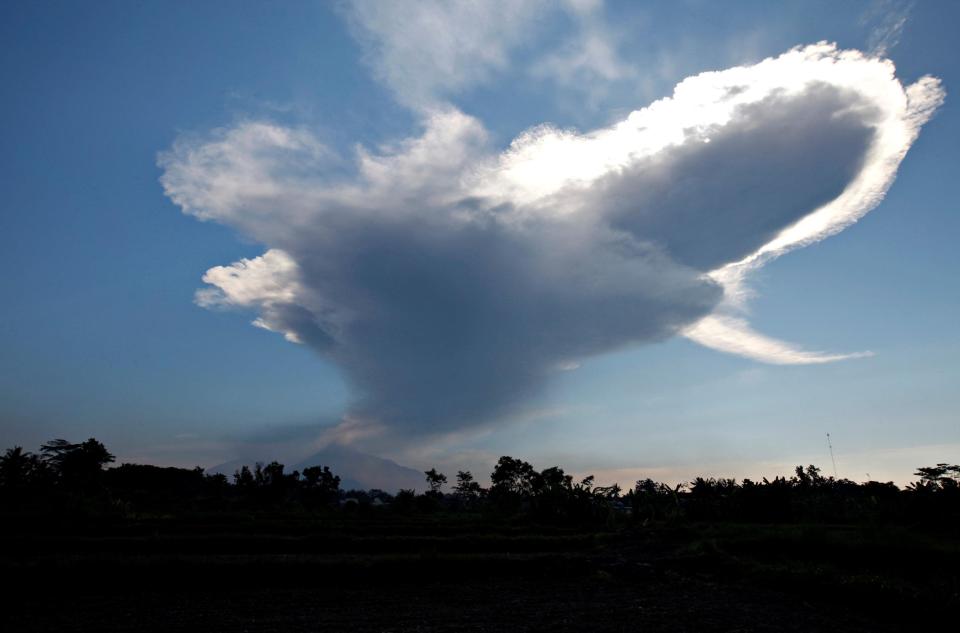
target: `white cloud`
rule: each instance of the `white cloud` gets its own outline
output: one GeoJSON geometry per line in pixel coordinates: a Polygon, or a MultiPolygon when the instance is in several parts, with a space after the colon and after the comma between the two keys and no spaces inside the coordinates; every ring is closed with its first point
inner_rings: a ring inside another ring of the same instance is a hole
{"type": "Polygon", "coordinates": [[[568,0],[559,3],[542,0],[426,0],[419,2],[404,2],[397,0],[352,0],[344,6],[343,13],[366,52],[366,60],[378,78],[393,91],[400,102],[417,110],[437,108],[462,91],[488,83],[515,63],[515,52],[530,48],[543,37],[544,24],[559,16],[567,16],[572,23],[569,33],[562,31],[560,45],[534,60],[529,70],[534,77],[551,80],[566,88],[583,92],[595,100],[599,91],[615,82],[636,77],[636,71],[621,59],[617,50],[620,34],[605,21],[602,0],[568,0]]]}
{"type": "Polygon", "coordinates": [[[228,266],[211,267],[203,276],[201,280],[209,286],[195,292],[195,301],[199,306],[210,309],[237,307],[257,310],[261,315],[252,322],[254,326],[283,334],[288,341],[298,343],[304,342],[295,329],[287,328],[283,319],[277,317],[275,306],[283,306],[297,302],[305,293],[298,281],[298,268],[296,262],[282,250],[270,249],[261,256],[250,259],[243,259],[228,266]]]}
{"type": "Polygon", "coordinates": [[[937,80],[927,77],[904,89],[890,62],[820,43],[751,65],[697,75],[678,84],[673,95],[636,111],[617,125],[585,133],[539,126],[522,135],[502,153],[491,148],[481,122],[447,106],[423,110],[423,134],[371,150],[358,148],[349,174],[326,166],[339,163],[310,132],[249,121],[202,139],[183,139],[162,157],[164,191],[188,213],[227,224],[270,247],[263,257],[213,269],[203,279],[215,287],[197,294],[199,303],[258,309],[258,324],[314,347],[340,366],[356,390],[350,418],[413,433],[444,433],[506,416],[557,371],[589,356],[682,333],[707,346],[771,363],[819,363],[853,356],[808,352],[753,332],[743,318],[747,275],[768,260],[842,230],[880,202],[908,148],[944,96],[937,80]]]}
{"type": "Polygon", "coordinates": [[[196,292],[196,303],[203,307],[212,308],[224,306],[257,307],[265,303],[291,302],[295,300],[302,290],[296,280],[296,262],[280,249],[270,249],[261,256],[250,259],[243,259],[228,266],[219,266],[209,269],[201,279],[210,286],[196,292]]]}
{"type": "Polygon", "coordinates": [[[326,176],[340,160],[312,132],[301,128],[292,128],[261,121],[243,121],[231,127],[213,130],[206,138],[180,137],[170,150],[160,154],[158,164],[165,171],[161,180],[166,195],[184,211],[201,219],[228,223],[248,233],[268,237],[271,225],[279,225],[283,231],[324,202],[316,198],[325,196],[326,176]]]}
{"type": "Polygon", "coordinates": [[[746,320],[719,314],[713,314],[702,319],[682,332],[686,337],[705,346],[721,351],[746,357],[757,361],[774,364],[817,364],[870,356],[871,352],[864,352],[845,354],[832,354],[802,350],[790,344],[767,337],[752,330],[746,320]]]}
{"type": "Polygon", "coordinates": [[[562,86],[584,92],[591,101],[596,101],[599,92],[613,83],[637,78],[637,71],[622,59],[617,51],[621,35],[607,23],[603,16],[603,1],[582,1],[570,0],[564,4],[575,23],[574,31],[560,47],[545,54],[531,65],[531,73],[536,77],[550,79],[562,86]]]}
{"type": "Polygon", "coordinates": [[[880,57],[885,57],[899,42],[910,15],[914,3],[901,0],[875,0],[861,18],[861,22],[872,26],[868,37],[867,46],[870,54],[880,57]]]}
{"type": "Polygon", "coordinates": [[[353,0],[345,6],[345,14],[357,37],[366,48],[368,59],[378,77],[392,89],[402,103],[418,108],[434,106],[465,88],[488,81],[492,75],[506,67],[512,50],[528,41],[538,15],[551,8],[548,3],[537,1],[489,0],[482,2],[463,0],[405,2],[397,0],[353,0]]]}

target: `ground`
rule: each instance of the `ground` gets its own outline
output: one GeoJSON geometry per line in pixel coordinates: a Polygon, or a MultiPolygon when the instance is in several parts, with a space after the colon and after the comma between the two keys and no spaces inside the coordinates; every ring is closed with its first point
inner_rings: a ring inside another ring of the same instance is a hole
{"type": "Polygon", "coordinates": [[[354,631],[358,632],[521,631],[799,631],[915,631],[957,611],[960,547],[952,536],[900,527],[694,525],[623,526],[598,530],[439,519],[435,517],[325,517],[292,521],[257,517],[212,525],[155,518],[109,526],[97,525],[69,531],[48,528],[8,533],[2,559],[4,577],[13,579],[0,628],[7,631],[354,631]]]}

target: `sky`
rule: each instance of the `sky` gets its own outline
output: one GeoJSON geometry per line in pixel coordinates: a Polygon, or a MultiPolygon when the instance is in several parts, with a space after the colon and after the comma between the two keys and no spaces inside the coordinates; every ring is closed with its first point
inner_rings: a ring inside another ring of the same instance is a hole
{"type": "Polygon", "coordinates": [[[299,460],[330,442],[345,443],[414,467],[487,472],[503,453],[628,485],[641,476],[679,482],[694,476],[769,477],[811,462],[833,475],[827,432],[841,478],[907,481],[916,467],[960,458],[957,207],[959,113],[950,92],[960,79],[954,2],[530,2],[317,2],[7,2],[0,9],[0,124],[5,141],[0,152],[0,441],[34,450],[47,439],[98,437],[123,461],[206,467],[237,458],[299,460]]]}

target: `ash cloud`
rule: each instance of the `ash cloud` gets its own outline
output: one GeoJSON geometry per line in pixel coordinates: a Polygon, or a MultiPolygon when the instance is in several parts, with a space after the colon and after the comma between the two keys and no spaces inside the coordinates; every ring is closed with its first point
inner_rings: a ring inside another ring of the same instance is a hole
{"type": "Polygon", "coordinates": [[[944,96],[937,81],[927,77],[904,89],[890,62],[821,43],[749,66],[687,78],[670,97],[637,111],[617,125],[583,134],[546,127],[533,128],[501,152],[490,147],[482,123],[449,106],[426,112],[421,135],[354,155],[355,175],[342,177],[342,162],[308,131],[261,122],[244,122],[200,139],[183,139],[160,157],[165,192],[184,212],[233,227],[269,247],[263,256],[208,270],[196,302],[207,307],[233,307],[257,312],[255,324],[309,346],[341,367],[356,395],[343,427],[364,437],[366,428],[397,439],[447,433],[503,419],[544,386],[552,374],[594,355],[683,334],[708,346],[768,362],[828,362],[850,356],[803,351],[753,333],[740,315],[745,274],[769,259],[830,235],[853,222],[880,202],[907,149],[944,96]]]}
{"type": "Polygon", "coordinates": [[[665,246],[673,258],[705,272],[749,255],[775,236],[779,231],[838,196],[861,168],[874,135],[875,117],[857,93],[824,84],[814,84],[791,96],[777,94],[736,109],[727,124],[702,131],[702,143],[686,143],[672,147],[606,178],[589,194],[596,206],[609,210],[611,225],[665,246]]]}

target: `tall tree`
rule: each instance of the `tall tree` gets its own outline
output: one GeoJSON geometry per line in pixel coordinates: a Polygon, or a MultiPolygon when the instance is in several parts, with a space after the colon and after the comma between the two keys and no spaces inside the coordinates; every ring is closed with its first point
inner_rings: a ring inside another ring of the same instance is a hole
{"type": "Polygon", "coordinates": [[[457,476],[457,483],[454,489],[455,493],[462,498],[468,500],[476,499],[480,494],[482,490],[479,483],[474,480],[474,477],[470,471],[458,471],[457,476]]]}
{"type": "Polygon", "coordinates": [[[431,468],[429,471],[425,471],[425,475],[430,491],[434,495],[439,495],[443,486],[447,483],[447,477],[443,474],[438,472],[435,468],[431,468]]]}
{"type": "Polygon", "coordinates": [[[115,460],[114,456],[107,450],[105,446],[93,437],[79,444],[74,444],[62,439],[58,439],[48,442],[41,447],[41,452],[43,459],[55,472],[59,480],[66,485],[88,485],[96,479],[105,465],[115,460]]]}

